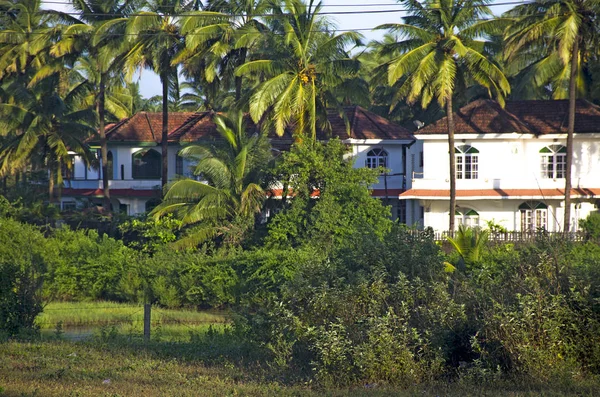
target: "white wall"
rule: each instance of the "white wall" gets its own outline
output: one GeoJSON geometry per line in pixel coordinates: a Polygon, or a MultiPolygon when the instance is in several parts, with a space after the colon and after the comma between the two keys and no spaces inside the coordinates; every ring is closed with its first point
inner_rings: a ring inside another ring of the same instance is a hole
{"type": "MultiPolygon", "coordinates": [[[[535,189],[564,188],[564,179],[551,179],[543,177],[541,170],[541,159],[540,150],[545,147],[556,144],[565,144],[564,139],[556,141],[552,138],[533,138],[528,136],[515,139],[480,139],[471,137],[464,140],[457,134],[456,146],[465,145],[470,145],[478,149],[479,172],[478,179],[473,180],[457,179],[457,189],[535,189]]],[[[427,189],[449,189],[449,169],[448,146],[447,141],[443,139],[422,136],[425,155],[423,178],[418,178],[413,181],[412,188],[427,189]]],[[[572,174],[574,187],[600,187],[600,139],[582,139],[586,136],[580,136],[575,140],[573,165],[572,174]]]]}
{"type": "Polygon", "coordinates": [[[376,148],[383,148],[388,154],[388,167],[389,171],[388,176],[379,176],[379,182],[371,187],[374,189],[385,189],[385,183],[384,178],[387,179],[387,185],[388,189],[399,189],[403,188],[405,174],[403,154],[403,145],[408,145],[410,141],[381,141],[379,142],[351,143],[351,152],[354,159],[354,168],[360,168],[365,167],[367,155],[368,152],[376,148]]]}

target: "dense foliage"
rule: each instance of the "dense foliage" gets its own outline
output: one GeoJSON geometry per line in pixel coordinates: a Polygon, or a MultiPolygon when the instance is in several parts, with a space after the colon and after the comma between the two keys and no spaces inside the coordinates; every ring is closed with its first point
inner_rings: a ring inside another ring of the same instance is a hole
{"type": "Polygon", "coordinates": [[[267,204],[275,215],[265,226],[259,222],[240,247],[215,240],[198,249],[174,250],[181,223],[171,218],[133,219],[122,225],[123,241],[93,231],[45,228],[45,234],[15,220],[21,210],[4,200],[1,207],[0,232],[5,243],[0,253],[3,285],[0,306],[2,332],[12,335],[32,328],[35,315],[41,308],[41,299],[82,300],[111,300],[136,303],[147,302],[167,308],[229,309],[235,313],[232,335],[260,352],[273,374],[291,381],[310,381],[333,387],[375,383],[405,386],[455,378],[484,382],[515,376],[546,381],[590,379],[600,374],[600,351],[596,342],[600,333],[600,286],[600,247],[595,240],[595,215],[584,221],[590,241],[570,242],[540,233],[535,241],[518,245],[488,243],[486,231],[463,228],[442,248],[428,231],[416,231],[388,220],[389,210],[370,196],[368,188],[375,174],[369,170],[353,168],[338,140],[325,143],[299,143],[281,157],[276,171],[288,192],[288,201],[272,197],[267,204]]]}
{"type": "Polygon", "coordinates": [[[588,241],[575,243],[540,235],[533,243],[490,245],[485,231],[462,228],[446,245],[434,241],[431,233],[415,231],[390,221],[390,210],[368,192],[380,171],[354,167],[341,141],[316,142],[317,130],[328,132],[325,110],[360,103],[386,115],[401,98],[410,100],[393,108],[391,115],[401,123],[417,113],[436,119],[472,98],[494,94],[501,100],[515,87],[515,98],[570,97],[569,137],[573,132],[575,96],[598,100],[597,0],[541,1],[515,8],[505,18],[493,19],[487,1],[402,1],[409,11],[403,23],[382,27],[395,32],[360,56],[352,57],[349,47],[363,45],[357,32],[338,34],[314,1],[149,1],[75,0],[76,15],[42,10],[40,0],[12,1],[0,3],[0,125],[0,175],[6,199],[0,198],[0,333],[13,337],[35,330],[35,318],[46,300],[143,302],[170,308],[225,308],[235,312],[232,335],[267,356],[266,371],[280,379],[338,386],[386,383],[405,386],[441,379],[467,378],[478,382],[508,376],[553,380],[594,379],[600,375],[600,272],[600,220],[596,213],[581,222],[588,241]],[[168,112],[186,109],[235,110],[215,118],[222,140],[183,151],[198,160],[197,176],[203,175],[208,183],[185,179],[173,182],[154,216],[122,221],[107,209],[60,215],[52,200],[72,168],[71,153],[78,152],[91,168],[101,168],[87,143],[99,142],[107,186],[105,123],[155,105],[144,102],[128,78],[142,67],[154,69],[161,77],[163,121],[163,168],[166,172],[168,112]],[[275,156],[266,139],[268,133],[294,131],[291,149],[275,156]],[[195,91],[181,96],[178,69],[195,91]],[[259,128],[249,134],[243,122],[247,112],[259,128]],[[47,182],[49,203],[35,202],[47,182]],[[98,231],[79,228],[108,220],[98,231]],[[421,107],[411,105],[420,97],[421,107]]]}

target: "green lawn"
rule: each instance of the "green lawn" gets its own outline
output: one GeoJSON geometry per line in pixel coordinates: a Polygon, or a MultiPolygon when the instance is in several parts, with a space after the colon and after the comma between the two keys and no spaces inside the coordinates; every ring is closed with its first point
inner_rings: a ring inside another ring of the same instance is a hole
{"type": "MultiPolygon", "coordinates": [[[[50,303],[45,306],[43,313],[39,315],[36,321],[44,335],[48,336],[63,331],[65,338],[80,339],[96,334],[115,332],[132,336],[141,336],[143,332],[143,306],[110,302],[63,302],[61,303],[50,303]]],[[[229,320],[226,313],[202,312],[187,310],[172,310],[153,307],[151,318],[151,331],[153,339],[180,340],[188,340],[191,333],[204,333],[211,327],[218,330],[222,328],[229,320]]]]}
{"type": "Polygon", "coordinates": [[[257,364],[240,362],[224,356],[208,359],[209,355],[202,351],[208,344],[195,345],[188,343],[152,342],[148,344],[95,340],[81,342],[55,340],[39,341],[31,343],[11,342],[0,344],[0,395],[9,397],[46,396],[257,396],[480,396],[597,396],[600,390],[597,384],[575,384],[555,385],[533,384],[523,382],[490,384],[472,383],[438,383],[430,385],[414,385],[407,389],[392,388],[381,385],[370,385],[338,390],[313,388],[309,385],[286,385],[276,378],[267,376],[268,371],[257,364]]]}
{"type": "Polygon", "coordinates": [[[283,375],[267,363],[262,350],[241,340],[227,330],[227,314],[154,310],[152,341],[144,342],[138,322],[143,312],[143,307],[99,302],[72,304],[50,304],[38,320],[43,332],[41,339],[30,342],[11,341],[0,344],[0,396],[18,397],[35,396],[257,396],[442,396],[600,396],[600,383],[592,380],[582,381],[556,382],[552,385],[528,381],[487,383],[475,380],[458,382],[438,382],[426,385],[412,385],[407,388],[397,388],[381,384],[359,385],[350,389],[321,389],[292,374],[283,375]],[[91,324],[96,328],[84,338],[77,339],[67,336],[74,325],[88,329],[91,324]],[[56,324],[61,321],[65,324],[64,333],[56,332],[56,324]]]}

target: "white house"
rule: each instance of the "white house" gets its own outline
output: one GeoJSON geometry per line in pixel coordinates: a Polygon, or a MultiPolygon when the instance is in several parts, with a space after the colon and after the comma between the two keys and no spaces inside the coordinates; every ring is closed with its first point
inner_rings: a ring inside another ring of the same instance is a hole
{"type": "MultiPolygon", "coordinates": [[[[118,208],[130,215],[142,213],[157,203],[161,195],[161,147],[162,114],[142,112],[108,127],[106,132],[108,144],[108,167],[111,201],[114,208],[118,208]]],[[[318,139],[326,139],[330,136],[341,138],[349,146],[357,167],[386,167],[390,172],[380,176],[380,182],[373,187],[373,196],[380,198],[392,207],[393,216],[403,222],[412,222],[411,217],[407,218],[404,203],[398,196],[407,189],[407,172],[406,153],[415,142],[414,136],[407,130],[377,115],[357,106],[344,108],[346,120],[332,110],[328,115],[332,129],[331,136],[319,132],[318,139]]],[[[213,113],[207,112],[195,113],[170,113],[169,118],[169,180],[179,175],[193,177],[192,164],[177,154],[183,146],[217,137],[216,127],[212,120],[213,113]]],[[[103,194],[103,182],[99,171],[87,168],[79,157],[74,158],[74,172],[66,182],[61,201],[63,209],[81,207],[92,204],[101,206],[103,194]]],[[[271,136],[273,147],[284,151],[292,142],[291,134],[281,137],[271,136]]],[[[250,122],[248,128],[256,128],[250,122]]]]}
{"type": "MultiPolygon", "coordinates": [[[[528,231],[540,228],[550,231],[561,231],[564,214],[564,200],[566,141],[566,133],[568,118],[568,101],[508,101],[504,109],[492,100],[478,100],[455,112],[455,146],[457,203],[456,224],[484,225],[489,221],[515,231],[528,231]]],[[[415,214],[412,219],[419,219],[419,224],[441,232],[447,230],[449,221],[449,166],[447,134],[447,120],[444,118],[421,129],[415,134],[417,141],[408,154],[411,159],[408,170],[411,174],[409,188],[399,196],[415,214]]],[[[571,224],[574,231],[578,226],[578,221],[600,207],[600,107],[583,100],[577,102],[572,175],[573,187],[572,192],[571,224]]]]}

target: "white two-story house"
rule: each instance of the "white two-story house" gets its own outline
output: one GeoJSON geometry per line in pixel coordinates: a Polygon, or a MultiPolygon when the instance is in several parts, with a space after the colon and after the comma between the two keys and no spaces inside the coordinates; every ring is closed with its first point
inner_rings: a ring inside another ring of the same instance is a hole
{"type": "MultiPolygon", "coordinates": [[[[561,231],[564,214],[564,193],[566,165],[566,134],[568,118],[568,101],[508,101],[504,109],[492,100],[478,100],[455,112],[455,148],[452,154],[456,159],[456,181],[457,197],[456,224],[485,226],[489,220],[511,231],[529,231],[541,228],[550,231],[561,231]]],[[[447,231],[449,220],[449,154],[447,136],[447,120],[444,118],[417,131],[417,142],[408,153],[412,160],[410,189],[398,195],[415,214],[412,219],[420,218],[419,225],[439,231],[447,231]]],[[[584,100],[577,101],[572,174],[572,191],[571,226],[576,231],[579,220],[600,207],[600,108],[584,100]]]]}
{"type": "MultiPolygon", "coordinates": [[[[108,144],[108,167],[111,205],[130,215],[143,213],[155,205],[161,197],[160,189],[162,165],[161,146],[162,114],[141,112],[108,127],[106,132],[108,144]]],[[[332,134],[318,133],[318,139],[339,138],[348,145],[357,167],[385,167],[389,171],[379,177],[379,183],[373,186],[373,196],[379,198],[392,207],[393,217],[405,222],[414,222],[406,214],[404,203],[399,197],[407,188],[407,174],[406,153],[415,142],[414,136],[407,130],[379,116],[357,106],[344,108],[349,131],[345,120],[333,111],[328,114],[332,134]]],[[[193,177],[193,164],[177,154],[184,146],[209,140],[217,136],[216,127],[212,120],[213,112],[194,113],[170,113],[169,118],[169,180],[173,180],[177,175],[193,177]]],[[[103,183],[99,170],[87,168],[79,157],[74,157],[74,170],[63,190],[61,202],[63,208],[78,208],[90,205],[102,205],[103,183]]],[[[292,144],[291,134],[287,134],[282,137],[270,136],[274,148],[284,150],[292,144]]],[[[250,134],[255,127],[249,122],[250,134]]]]}

